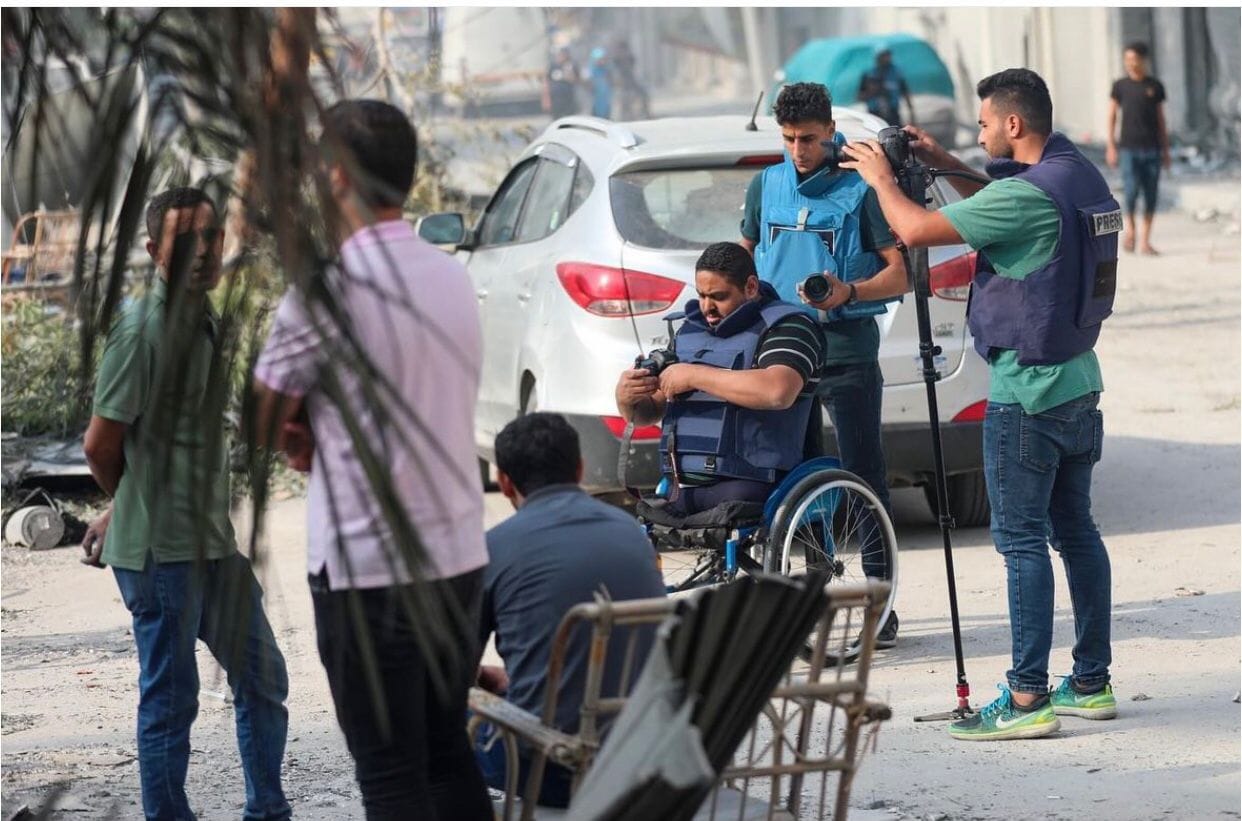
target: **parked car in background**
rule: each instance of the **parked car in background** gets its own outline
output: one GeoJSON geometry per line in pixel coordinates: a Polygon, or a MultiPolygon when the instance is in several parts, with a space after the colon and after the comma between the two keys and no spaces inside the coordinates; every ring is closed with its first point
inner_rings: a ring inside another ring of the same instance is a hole
{"type": "Polygon", "coordinates": [[[768,102],[773,103],[782,85],[797,82],[816,82],[824,84],[830,92],[835,107],[848,107],[866,111],[866,105],[859,98],[860,85],[864,74],[874,66],[876,50],[884,47],[891,51],[893,63],[905,77],[910,91],[916,122],[944,145],[951,147],[955,144],[957,129],[954,88],[950,72],[932,46],[917,36],[893,34],[827,38],[808,41],[776,72],[775,84],[768,102]]]}
{"type": "MultiPolygon", "coordinates": [[[[693,297],[694,262],[710,242],[738,239],[746,187],[756,172],[783,159],[779,128],[772,118],[759,118],[757,131],[748,131],[745,116],[722,116],[616,123],[589,117],[569,117],[554,122],[526,148],[497,190],[475,226],[468,229],[461,214],[436,214],[419,221],[419,235],[455,252],[468,269],[477,294],[484,335],[484,368],[476,419],[476,446],[481,459],[492,460],[494,436],[514,417],[537,409],[562,413],[580,433],[586,469],[583,485],[600,494],[618,490],[618,453],[624,426],[613,401],[616,378],[638,355],[667,344],[669,332],[662,317],[693,297]]],[[[982,478],[981,426],[988,387],[987,365],[972,351],[964,307],[974,261],[961,245],[931,250],[933,297],[929,304],[936,341],[943,349],[939,392],[942,433],[951,481],[952,511],[962,525],[986,522],[987,501],[982,478]]],[[[882,335],[880,359],[884,375],[883,428],[891,485],[926,485],[933,473],[924,382],[921,377],[914,306],[909,298],[878,318],[882,335]]],[[[626,479],[631,486],[652,487],[658,479],[658,426],[635,430],[626,479]]],[[[884,124],[873,116],[845,109],[837,113],[837,126],[851,141],[873,137],[884,124]]],[[[939,182],[932,190],[937,207],[957,195],[939,182]]]]}

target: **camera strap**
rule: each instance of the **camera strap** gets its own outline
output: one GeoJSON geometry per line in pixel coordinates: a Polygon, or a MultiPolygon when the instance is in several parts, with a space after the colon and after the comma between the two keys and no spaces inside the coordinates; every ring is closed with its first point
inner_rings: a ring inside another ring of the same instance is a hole
{"type": "Polygon", "coordinates": [[[619,483],[623,489],[635,496],[640,495],[631,489],[627,482],[630,446],[635,425],[632,420],[627,423],[622,435],[618,454],[617,473],[619,483]]]}

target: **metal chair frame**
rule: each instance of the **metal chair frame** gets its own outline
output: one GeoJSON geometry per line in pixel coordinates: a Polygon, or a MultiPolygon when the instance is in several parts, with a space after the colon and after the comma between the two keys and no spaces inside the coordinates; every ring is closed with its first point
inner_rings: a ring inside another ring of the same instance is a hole
{"type": "MultiPolygon", "coordinates": [[[[797,660],[787,672],[696,818],[750,818],[761,803],[765,818],[826,818],[830,775],[837,775],[832,819],[845,820],[864,727],[873,731],[892,714],[886,705],[866,699],[877,623],[888,593],[888,584],[876,581],[861,585],[830,584],[826,589],[828,603],[816,626],[809,664],[797,660]],[[860,645],[851,663],[839,661],[848,655],[842,647],[829,647],[829,642],[849,641],[856,635],[860,645]],[[807,778],[819,775],[813,813],[805,806],[807,778]]],[[[569,643],[576,630],[590,628],[590,652],[578,732],[567,734],[550,725],[561,695],[555,686],[547,687],[541,719],[479,688],[471,689],[469,736],[474,739],[483,721],[494,725],[506,750],[506,787],[502,819],[514,820],[519,792],[519,744],[528,752],[530,767],[521,800],[520,819],[527,821],[548,810],[536,807],[544,773],[549,760],[573,771],[572,790],[576,790],[600,747],[608,719],[620,712],[626,701],[625,695],[603,696],[600,692],[609,642],[615,627],[659,624],[677,607],[674,598],[611,602],[599,596],[594,603],[577,605],[564,616],[557,630],[549,659],[547,682],[559,683],[569,643]]],[[[637,635],[631,634],[620,678],[623,688],[631,687],[639,672],[634,653],[637,635]]]]}

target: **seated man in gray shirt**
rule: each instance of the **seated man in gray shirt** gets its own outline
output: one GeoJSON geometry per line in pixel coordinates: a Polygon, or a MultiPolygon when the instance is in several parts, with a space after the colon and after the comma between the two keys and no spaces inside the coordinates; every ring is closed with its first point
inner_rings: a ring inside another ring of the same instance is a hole
{"type": "MultiPolygon", "coordinates": [[[[583,469],[577,433],[560,415],[536,412],[514,420],[499,433],[494,446],[501,490],[517,510],[513,516],[486,533],[489,562],[485,570],[481,630],[484,645],[493,632],[505,668],[481,667],[479,684],[538,716],[544,702],[547,665],[553,636],[564,614],[576,604],[593,601],[594,594],[603,587],[614,601],[665,596],[665,587],[650,540],[632,516],[586,494],[579,486],[583,469]]],[[[576,733],[588,658],[589,636],[582,630],[569,643],[554,726],[565,732],[576,733]]],[[[480,735],[479,762],[489,786],[504,788],[504,746],[498,742],[485,751],[490,732],[489,727],[480,735]]],[[[549,763],[542,786],[539,804],[568,806],[570,771],[549,763]]],[[[616,631],[610,642],[602,693],[615,695],[628,639],[626,631],[616,631]]],[[[525,787],[526,761],[521,761],[520,783],[525,787]]],[[[645,657],[650,637],[637,650],[645,657]]]]}

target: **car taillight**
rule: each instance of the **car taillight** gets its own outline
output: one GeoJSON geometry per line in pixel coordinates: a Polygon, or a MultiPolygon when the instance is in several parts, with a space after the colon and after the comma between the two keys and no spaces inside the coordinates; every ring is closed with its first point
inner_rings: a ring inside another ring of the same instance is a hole
{"type": "Polygon", "coordinates": [[[770,166],[784,161],[784,155],[780,154],[771,154],[769,155],[755,155],[743,157],[737,161],[736,166],[770,166]]]}
{"type": "Polygon", "coordinates": [[[586,263],[564,262],[557,265],[556,270],[561,284],[574,302],[589,312],[603,317],[626,317],[654,313],[666,310],[672,306],[685,286],[685,282],[652,274],[586,263]]]}
{"type": "Polygon", "coordinates": [[[967,422],[979,422],[984,421],[987,403],[987,400],[982,400],[968,406],[957,414],[952,419],[952,423],[967,422]]]}
{"type": "MultiPolygon", "coordinates": [[[[657,425],[635,427],[631,437],[632,441],[660,439],[661,433],[661,427],[657,425]]],[[[622,417],[610,416],[601,417],[606,426],[613,435],[619,439],[622,437],[627,423],[622,417]]]]}
{"type": "Polygon", "coordinates": [[[930,269],[930,287],[934,296],[951,301],[964,301],[968,299],[970,284],[975,270],[976,252],[971,252],[940,264],[930,269]]]}

